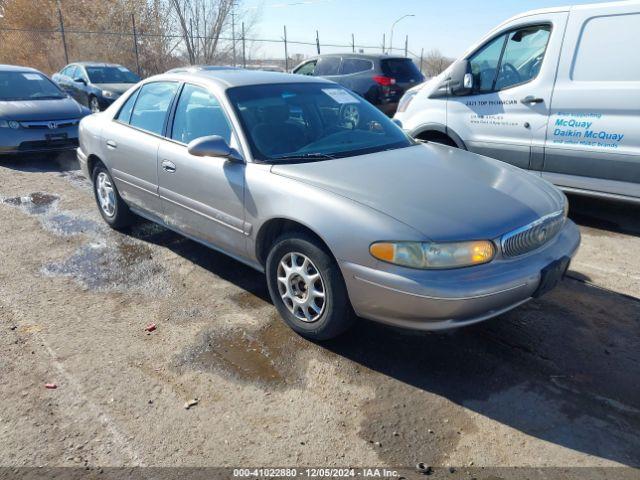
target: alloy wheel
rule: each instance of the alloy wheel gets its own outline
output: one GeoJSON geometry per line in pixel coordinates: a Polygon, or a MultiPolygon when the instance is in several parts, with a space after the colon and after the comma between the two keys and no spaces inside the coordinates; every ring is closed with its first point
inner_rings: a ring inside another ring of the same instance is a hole
{"type": "Polygon", "coordinates": [[[109,217],[114,217],[116,205],[115,192],[111,180],[107,173],[104,172],[100,172],[97,177],[96,182],[96,190],[99,203],[103,213],[109,217]]]}
{"type": "Polygon", "coordinates": [[[278,264],[277,274],[278,290],[283,302],[292,314],[301,321],[309,323],[317,321],[324,312],[326,304],[326,292],[324,282],[319,270],[307,256],[296,252],[290,252],[285,255],[278,264]]]}

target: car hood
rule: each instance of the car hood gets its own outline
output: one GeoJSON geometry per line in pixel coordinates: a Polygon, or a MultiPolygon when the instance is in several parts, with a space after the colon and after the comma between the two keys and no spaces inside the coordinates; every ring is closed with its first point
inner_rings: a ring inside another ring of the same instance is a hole
{"type": "Polygon", "coordinates": [[[109,91],[115,94],[120,95],[127,91],[130,88],[136,84],[130,83],[101,83],[99,84],[94,84],[94,86],[100,89],[109,91]]]}
{"type": "Polygon", "coordinates": [[[412,227],[433,241],[445,241],[483,239],[493,239],[536,220],[543,216],[563,208],[563,194],[549,183],[534,175],[499,161],[460,150],[433,144],[424,144],[411,147],[360,156],[308,163],[273,165],[272,173],[301,181],[343,196],[382,212],[412,227]]]}
{"type": "Polygon", "coordinates": [[[8,120],[25,121],[37,121],[76,118],[86,115],[89,112],[74,100],[68,97],[60,99],[44,100],[0,101],[0,118],[8,120]]]}

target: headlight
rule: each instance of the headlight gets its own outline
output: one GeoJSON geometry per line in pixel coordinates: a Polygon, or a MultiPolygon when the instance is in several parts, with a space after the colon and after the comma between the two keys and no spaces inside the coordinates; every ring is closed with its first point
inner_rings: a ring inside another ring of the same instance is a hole
{"type": "Polygon", "coordinates": [[[417,88],[416,90],[410,90],[405,93],[401,98],[398,105],[397,110],[397,112],[405,112],[407,109],[412,100],[414,99],[418,92],[417,88]]]}
{"type": "Polygon", "coordinates": [[[105,90],[103,90],[102,93],[103,97],[108,98],[114,98],[115,94],[113,92],[105,90]]]}
{"type": "Polygon", "coordinates": [[[19,122],[15,121],[4,120],[0,120],[0,128],[7,128],[18,129],[20,126],[19,122]]]}
{"type": "Polygon", "coordinates": [[[465,267],[487,263],[494,258],[496,250],[492,241],[471,241],[469,242],[435,243],[409,242],[378,242],[371,245],[370,250],[371,255],[378,259],[386,262],[411,268],[424,269],[441,269],[465,267]]]}

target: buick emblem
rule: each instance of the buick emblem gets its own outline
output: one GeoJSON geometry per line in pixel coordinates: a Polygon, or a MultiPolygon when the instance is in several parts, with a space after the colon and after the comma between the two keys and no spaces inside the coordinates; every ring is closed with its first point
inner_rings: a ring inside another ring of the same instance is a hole
{"type": "Polygon", "coordinates": [[[48,123],[48,128],[51,129],[55,129],[59,126],[58,125],[56,122],[52,121],[48,123]]]}

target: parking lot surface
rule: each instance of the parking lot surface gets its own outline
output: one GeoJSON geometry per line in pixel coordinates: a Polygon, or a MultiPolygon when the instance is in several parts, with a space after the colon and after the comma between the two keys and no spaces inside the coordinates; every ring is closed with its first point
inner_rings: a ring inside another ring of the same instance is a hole
{"type": "Polygon", "coordinates": [[[284,326],[270,302],[263,276],[235,261],[155,225],[144,222],[123,234],[111,230],[100,220],[87,179],[83,178],[73,157],[0,160],[0,351],[0,465],[7,466],[366,466],[412,467],[418,462],[436,466],[610,467],[640,466],[640,208],[571,196],[571,216],[580,226],[584,241],[565,281],[552,293],[491,321],[449,333],[429,334],[397,330],[362,320],[348,334],[334,341],[316,345],[299,337],[284,326]],[[144,331],[153,322],[155,331],[144,331]]]}

